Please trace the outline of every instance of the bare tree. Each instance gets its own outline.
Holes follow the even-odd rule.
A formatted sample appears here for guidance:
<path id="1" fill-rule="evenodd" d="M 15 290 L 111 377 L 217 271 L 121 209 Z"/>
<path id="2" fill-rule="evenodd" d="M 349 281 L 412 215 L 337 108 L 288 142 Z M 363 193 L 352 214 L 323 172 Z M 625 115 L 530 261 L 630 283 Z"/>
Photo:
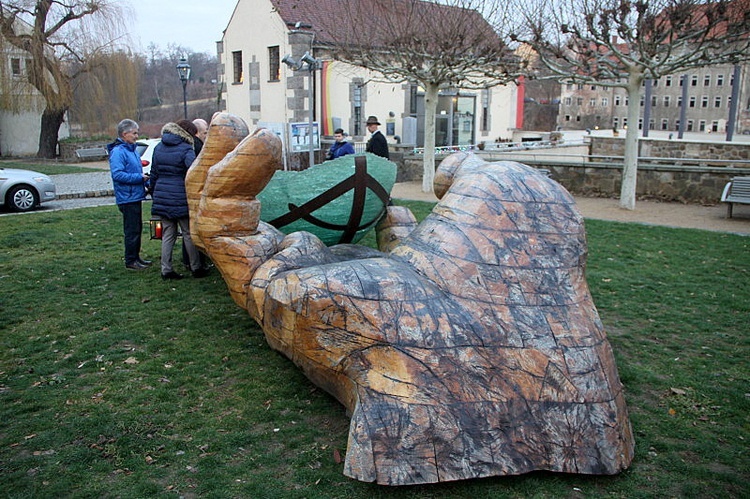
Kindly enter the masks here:
<path id="1" fill-rule="evenodd" d="M 41 129 L 37 156 L 51 158 L 55 156 L 59 129 L 73 101 L 73 80 L 83 73 L 90 71 L 92 66 L 87 62 L 96 54 L 111 50 L 122 32 L 123 14 L 118 2 L 107 0 L 12 0 L 0 2 L 0 42 L 9 44 L 27 53 L 27 75 L 29 83 L 38 90 L 44 100 L 45 107 L 41 119 Z"/>
<path id="2" fill-rule="evenodd" d="M 510 82 L 519 74 L 519 61 L 483 16 L 495 17 L 498 6 L 505 3 L 495 0 L 446 0 L 441 2 L 416 0 L 354 0 L 336 3 L 336 14 L 319 21 L 323 29 L 317 41 L 329 47 L 333 58 L 375 72 L 377 80 L 395 83 L 416 83 L 424 89 L 425 129 L 423 191 L 432 192 L 435 164 L 435 121 L 439 91 L 452 88 L 484 89 Z M 336 38 L 326 38 L 326 34 L 337 34 Z"/>
<path id="3" fill-rule="evenodd" d="M 527 43 L 537 52 L 543 64 L 568 83 L 596 83 L 601 86 L 620 87 L 627 90 L 629 101 L 620 207 L 635 210 L 638 144 L 637 129 L 642 85 L 646 79 L 655 79 L 689 69 L 715 64 L 735 63 L 750 60 L 750 0 L 639 0 L 518 0 L 517 12 L 524 18 L 514 38 Z"/>

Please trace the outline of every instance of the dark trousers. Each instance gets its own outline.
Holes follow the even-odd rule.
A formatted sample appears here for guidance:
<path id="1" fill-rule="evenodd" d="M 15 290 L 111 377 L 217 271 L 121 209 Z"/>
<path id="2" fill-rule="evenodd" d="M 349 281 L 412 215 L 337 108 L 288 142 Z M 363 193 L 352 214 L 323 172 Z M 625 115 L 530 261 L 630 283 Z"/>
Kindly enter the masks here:
<path id="1" fill-rule="evenodd" d="M 118 208 L 122 214 L 123 218 L 123 229 L 125 253 L 125 264 L 131 264 L 140 258 L 141 238 L 143 226 L 142 217 L 142 204 L 139 200 L 138 202 L 128 203 L 118 205 Z"/>

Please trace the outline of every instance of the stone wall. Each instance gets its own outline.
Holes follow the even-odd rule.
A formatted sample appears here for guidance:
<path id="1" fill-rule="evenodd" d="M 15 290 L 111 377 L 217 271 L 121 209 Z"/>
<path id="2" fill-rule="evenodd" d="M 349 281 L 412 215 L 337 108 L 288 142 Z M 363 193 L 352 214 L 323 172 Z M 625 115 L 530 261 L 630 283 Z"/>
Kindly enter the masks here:
<path id="1" fill-rule="evenodd" d="M 725 184 L 734 176 L 750 176 L 750 165 L 727 165 L 726 161 L 750 161 L 750 144 L 740 144 L 716 142 L 694 142 L 640 139 L 640 157 L 658 157 L 682 159 L 684 161 L 666 161 L 662 164 L 639 165 L 636 193 L 639 199 L 653 199 L 674 202 L 702 204 L 718 204 Z M 573 194 L 592 197 L 619 197 L 623 167 L 614 162 L 590 163 L 572 163 L 561 158 L 557 164 L 553 158 L 542 159 L 538 165 L 528 158 L 515 158 L 510 155 L 503 158 L 518 161 L 549 170 L 552 177 Z M 590 155 L 620 157 L 624 154 L 624 138 L 593 137 L 590 144 Z M 399 166 L 397 182 L 415 181 L 422 179 L 422 156 L 405 155 Z M 495 161 L 497 157 L 488 157 L 488 161 Z M 445 157 L 438 156 L 436 164 Z M 479 151 L 478 155 L 487 155 Z"/>
<path id="2" fill-rule="evenodd" d="M 106 148 L 108 141 L 77 141 L 75 142 L 60 142 L 59 145 L 60 161 L 66 163 L 76 163 L 90 161 L 99 161 L 106 158 L 107 156 L 87 158 L 82 159 L 77 157 L 75 151 L 79 149 L 94 148 L 102 147 Z"/>

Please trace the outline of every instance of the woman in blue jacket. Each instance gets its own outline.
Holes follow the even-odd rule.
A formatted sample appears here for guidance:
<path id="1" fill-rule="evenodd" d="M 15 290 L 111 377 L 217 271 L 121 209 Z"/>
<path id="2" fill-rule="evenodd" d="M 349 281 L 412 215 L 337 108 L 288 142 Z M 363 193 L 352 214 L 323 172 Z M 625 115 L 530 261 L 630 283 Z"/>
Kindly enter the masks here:
<path id="1" fill-rule="evenodd" d="M 131 119 L 124 119 L 117 126 L 118 138 L 112 143 L 107 145 L 111 173 L 117 206 L 123 217 L 124 249 L 125 265 L 128 270 L 142 270 L 150 266 L 151 262 L 140 258 L 142 226 L 142 202 L 145 198 L 145 185 L 148 180 L 148 175 L 143 173 L 141 160 L 136 150 L 136 144 L 139 134 L 139 125 Z"/>
<path id="2" fill-rule="evenodd" d="M 189 211 L 185 187 L 185 179 L 187 171 L 195 159 L 194 142 L 193 138 L 197 131 L 196 125 L 187 120 L 181 120 L 175 123 L 167 123 L 162 130 L 161 143 L 156 146 L 153 152 L 150 186 L 153 201 L 152 206 L 152 215 L 160 217 L 162 221 L 161 273 L 163 279 L 181 279 L 183 275 L 173 271 L 172 256 L 178 224 L 182 233 L 184 245 L 189 257 L 190 268 L 194 277 L 204 277 L 209 273 L 201 265 L 199 253 L 191 238 L 189 222 Z"/>

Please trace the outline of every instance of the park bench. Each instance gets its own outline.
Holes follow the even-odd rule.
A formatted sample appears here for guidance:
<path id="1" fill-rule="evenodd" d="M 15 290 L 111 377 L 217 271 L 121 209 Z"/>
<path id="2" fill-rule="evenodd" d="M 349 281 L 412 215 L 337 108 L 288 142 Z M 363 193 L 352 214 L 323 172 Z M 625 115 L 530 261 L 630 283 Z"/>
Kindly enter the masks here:
<path id="1" fill-rule="evenodd" d="M 94 147 L 90 148 L 82 148 L 75 151 L 77 157 L 82 160 L 97 158 L 107 157 L 108 155 L 107 149 L 103 147 Z"/>
<path id="2" fill-rule="evenodd" d="M 750 177 L 733 177 L 729 183 L 724 188 L 721 198 L 721 202 L 728 203 L 728 207 L 727 218 L 731 218 L 733 205 L 734 203 L 743 204 L 750 204 Z"/>

